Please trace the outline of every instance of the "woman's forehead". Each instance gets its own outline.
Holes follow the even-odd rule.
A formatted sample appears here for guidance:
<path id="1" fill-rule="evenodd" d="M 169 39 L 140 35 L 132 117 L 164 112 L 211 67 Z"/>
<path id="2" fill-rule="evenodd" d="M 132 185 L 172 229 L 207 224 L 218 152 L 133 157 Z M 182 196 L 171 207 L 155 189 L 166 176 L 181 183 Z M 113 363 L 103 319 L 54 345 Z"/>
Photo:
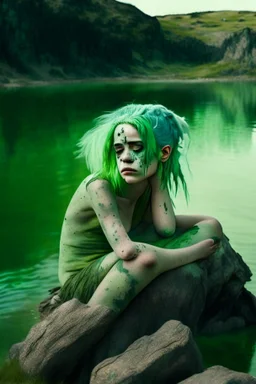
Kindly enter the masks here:
<path id="1" fill-rule="evenodd" d="M 126 123 L 122 123 L 124 124 L 120 124 L 115 128 L 114 135 L 114 141 L 118 141 L 119 138 L 122 139 L 126 138 L 126 140 L 130 139 L 135 140 L 135 139 L 139 141 L 141 138 L 138 131 L 137 130 L 133 125 Z"/>

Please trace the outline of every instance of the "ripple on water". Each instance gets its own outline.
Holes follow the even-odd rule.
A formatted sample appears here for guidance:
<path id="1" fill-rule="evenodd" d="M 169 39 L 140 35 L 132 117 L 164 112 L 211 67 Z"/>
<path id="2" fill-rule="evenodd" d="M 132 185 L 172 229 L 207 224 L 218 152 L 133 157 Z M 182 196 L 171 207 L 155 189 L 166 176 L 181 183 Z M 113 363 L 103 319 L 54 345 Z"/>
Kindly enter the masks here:
<path id="1" fill-rule="evenodd" d="M 8 316 L 8 314 L 22 310 L 27 303 L 39 301 L 48 294 L 48 290 L 59 285 L 57 276 L 58 264 L 58 255 L 53 255 L 33 266 L 14 271 L 10 271 L 0 274 L 0 290 L 1 294 L 0 299 L 0 318 Z"/>

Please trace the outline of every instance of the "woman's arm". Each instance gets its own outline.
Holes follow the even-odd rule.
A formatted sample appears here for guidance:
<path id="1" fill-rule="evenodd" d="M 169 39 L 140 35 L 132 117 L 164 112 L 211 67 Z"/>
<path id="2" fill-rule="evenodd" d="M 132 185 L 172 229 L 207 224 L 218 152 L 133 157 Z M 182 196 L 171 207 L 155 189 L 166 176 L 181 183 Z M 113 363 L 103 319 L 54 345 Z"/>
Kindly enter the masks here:
<path id="1" fill-rule="evenodd" d="M 122 259 L 127 260 L 132 259 L 136 257 L 136 243 L 132 242 L 128 235 L 120 218 L 119 212 L 115 195 L 109 182 L 105 180 L 97 179 L 90 183 L 87 188 L 88 193 L 90 197 L 91 205 L 97 216 L 102 229 L 109 243 L 116 255 Z"/>
<path id="2" fill-rule="evenodd" d="M 156 255 L 164 250 L 162 248 L 149 245 L 145 243 L 135 242 L 130 239 L 120 218 L 115 195 L 109 182 L 105 180 L 95 180 L 88 185 L 87 190 L 91 201 L 91 205 L 97 216 L 103 231 L 110 245 L 117 256 L 124 260 L 130 260 L 135 258 L 140 254 L 148 251 L 156 253 Z"/>
<path id="3" fill-rule="evenodd" d="M 150 265 L 156 256 L 157 260 L 160 256 L 166 265 L 166 270 L 176 268 L 180 266 L 194 261 L 203 257 L 201 252 L 186 252 L 180 256 L 180 252 L 172 254 L 173 250 L 157 247 L 146 243 L 134 242 L 129 238 L 120 218 L 115 196 L 109 183 L 104 180 L 94 180 L 87 188 L 89 194 L 91 198 L 92 207 L 95 211 L 98 217 L 100 223 L 108 241 L 116 255 L 123 260 L 128 261 L 137 258 L 140 254 L 140 258 L 144 256 L 144 261 Z"/>
<path id="4" fill-rule="evenodd" d="M 161 182 L 156 173 L 149 179 L 152 189 L 151 203 L 152 211 L 152 218 L 154 226 L 156 230 L 159 235 L 165 237 L 169 237 L 173 235 L 176 229 L 176 220 L 171 199 L 168 192 L 167 188 L 161 189 Z"/>

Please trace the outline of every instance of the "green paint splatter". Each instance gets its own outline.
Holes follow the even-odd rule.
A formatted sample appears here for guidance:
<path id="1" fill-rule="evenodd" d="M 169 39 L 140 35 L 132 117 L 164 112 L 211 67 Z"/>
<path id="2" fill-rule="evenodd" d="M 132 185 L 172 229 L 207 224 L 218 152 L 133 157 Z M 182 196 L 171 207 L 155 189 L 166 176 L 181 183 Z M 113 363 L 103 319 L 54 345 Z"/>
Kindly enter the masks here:
<path id="1" fill-rule="evenodd" d="M 186 247 L 190 246 L 193 244 L 198 243 L 198 240 L 195 238 L 198 233 L 200 229 L 199 226 L 193 226 L 193 227 L 177 237 L 175 236 L 170 239 L 170 242 L 166 244 L 166 247 L 169 248 L 174 249 Z"/>
<path id="2" fill-rule="evenodd" d="M 123 261 L 121 260 L 116 263 L 116 267 L 118 271 L 122 274 L 124 274 L 126 279 L 128 280 L 126 283 L 126 288 L 127 288 L 125 292 L 122 292 L 122 296 L 113 298 L 113 307 L 112 305 L 113 310 L 117 312 L 121 312 L 123 309 L 127 307 L 127 306 L 136 295 L 137 294 L 137 290 L 136 288 L 138 284 L 138 282 L 129 272 L 123 265 Z"/>

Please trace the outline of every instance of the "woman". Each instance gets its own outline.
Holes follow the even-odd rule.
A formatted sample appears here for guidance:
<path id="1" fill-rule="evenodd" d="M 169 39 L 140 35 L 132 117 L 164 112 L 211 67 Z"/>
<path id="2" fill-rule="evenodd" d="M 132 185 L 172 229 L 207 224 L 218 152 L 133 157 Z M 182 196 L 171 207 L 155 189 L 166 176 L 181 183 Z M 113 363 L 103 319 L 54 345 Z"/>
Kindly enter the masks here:
<path id="1" fill-rule="evenodd" d="M 82 182 L 76 191 L 68 207 L 63 224 L 60 245 L 59 277 L 62 286 L 60 296 L 63 301 L 76 297 L 81 301 L 90 305 L 102 304 L 119 314 L 139 292 L 161 273 L 210 256 L 214 253 L 223 234 L 221 226 L 217 220 L 211 217 L 196 215 L 197 216 L 175 215 L 170 193 L 176 193 L 180 182 L 187 198 L 187 186 L 180 166 L 181 146 L 188 131 L 187 123 L 180 117 L 161 105 L 151 105 L 131 104 L 102 116 L 96 120 L 95 127 L 86 133 L 80 142 L 80 156 L 84 156 L 91 175 Z"/>

